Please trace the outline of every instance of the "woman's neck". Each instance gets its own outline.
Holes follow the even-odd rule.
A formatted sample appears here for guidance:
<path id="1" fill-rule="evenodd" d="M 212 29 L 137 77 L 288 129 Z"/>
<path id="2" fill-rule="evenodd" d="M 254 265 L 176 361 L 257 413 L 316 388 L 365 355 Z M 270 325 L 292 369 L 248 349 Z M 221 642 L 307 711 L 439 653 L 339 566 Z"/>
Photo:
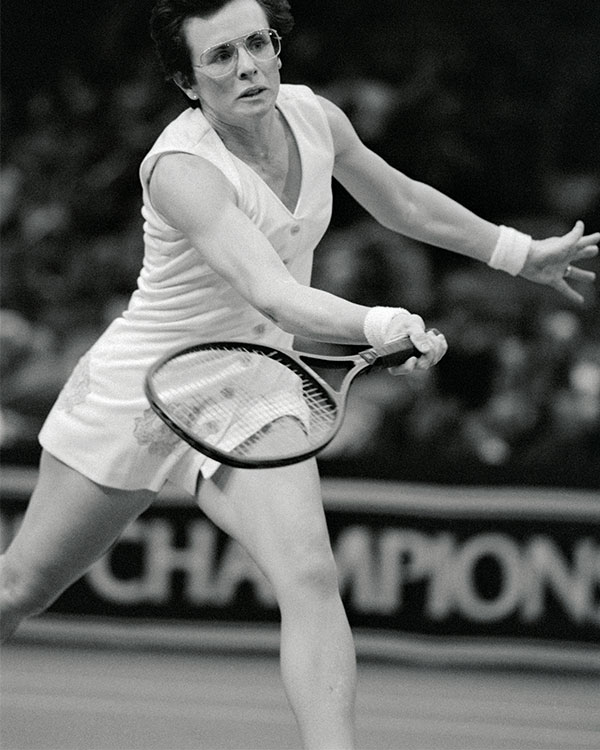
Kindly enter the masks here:
<path id="1" fill-rule="evenodd" d="M 214 121 L 210 116 L 207 118 L 229 151 L 242 160 L 256 163 L 268 160 L 281 152 L 282 147 L 285 147 L 285 133 L 283 124 L 277 110 L 272 110 L 267 116 L 241 124 L 237 124 L 220 121 Z"/>

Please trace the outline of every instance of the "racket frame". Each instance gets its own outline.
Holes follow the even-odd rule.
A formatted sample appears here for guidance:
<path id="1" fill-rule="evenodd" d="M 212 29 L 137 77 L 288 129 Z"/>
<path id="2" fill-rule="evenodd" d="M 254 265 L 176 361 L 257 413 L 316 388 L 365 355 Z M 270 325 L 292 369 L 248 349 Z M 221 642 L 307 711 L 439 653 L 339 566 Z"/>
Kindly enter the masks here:
<path id="1" fill-rule="evenodd" d="M 171 430 L 197 451 L 223 464 L 237 468 L 274 468 L 301 462 L 314 456 L 325 448 L 337 435 L 344 419 L 347 394 L 352 383 L 358 376 L 370 371 L 399 366 L 412 356 L 420 356 L 419 352 L 406 336 L 389 343 L 383 351 L 370 348 L 353 355 L 330 356 L 292 350 L 286 350 L 264 344 L 242 341 L 227 341 L 217 340 L 198 343 L 172 349 L 159 358 L 148 370 L 144 382 L 145 395 L 152 409 Z M 307 449 L 279 458 L 243 457 L 224 452 L 205 441 L 201 441 L 194 437 L 169 414 L 154 386 L 154 375 L 170 361 L 198 351 L 215 349 L 243 353 L 245 348 L 250 352 L 259 352 L 287 367 L 302 378 L 310 377 L 322 388 L 336 408 L 336 413 L 332 428 L 326 439 Z M 314 370 L 315 365 L 324 369 L 347 369 L 340 388 L 336 389 Z"/>

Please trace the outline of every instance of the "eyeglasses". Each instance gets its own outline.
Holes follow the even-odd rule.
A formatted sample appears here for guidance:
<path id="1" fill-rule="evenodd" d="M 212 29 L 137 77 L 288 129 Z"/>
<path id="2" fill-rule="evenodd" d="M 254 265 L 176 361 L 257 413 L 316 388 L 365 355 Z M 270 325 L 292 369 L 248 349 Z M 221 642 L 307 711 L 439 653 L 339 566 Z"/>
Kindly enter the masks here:
<path id="1" fill-rule="evenodd" d="M 200 62 L 192 67 L 201 69 L 203 73 L 212 78 L 221 78 L 231 73 L 237 65 L 239 54 L 238 49 L 243 45 L 247 52 L 255 59 L 262 62 L 271 60 L 279 56 L 281 49 L 281 39 L 276 31 L 272 29 L 260 29 L 247 35 L 211 47 L 202 52 L 200 56 Z"/>

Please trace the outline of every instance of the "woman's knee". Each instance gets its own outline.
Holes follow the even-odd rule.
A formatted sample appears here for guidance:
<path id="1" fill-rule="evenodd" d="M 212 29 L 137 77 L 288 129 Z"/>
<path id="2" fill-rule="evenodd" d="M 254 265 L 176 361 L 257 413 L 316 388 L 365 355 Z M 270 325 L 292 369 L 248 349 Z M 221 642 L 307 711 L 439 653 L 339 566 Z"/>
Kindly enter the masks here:
<path id="1" fill-rule="evenodd" d="M 279 586 L 275 585 L 283 598 L 298 600 L 305 606 L 311 601 L 317 604 L 321 604 L 326 600 L 339 597 L 339 585 L 336 564 L 328 541 L 316 544 L 301 543 L 294 549 L 288 549 L 285 562 L 280 568 L 278 578 Z"/>
<path id="2" fill-rule="evenodd" d="M 13 560 L 9 554 L 5 554 L 0 557 L 0 608 L 3 617 L 13 612 L 24 618 L 42 612 L 53 602 L 60 593 L 51 582 L 52 577 L 49 572 L 45 574 L 30 567 Z"/>

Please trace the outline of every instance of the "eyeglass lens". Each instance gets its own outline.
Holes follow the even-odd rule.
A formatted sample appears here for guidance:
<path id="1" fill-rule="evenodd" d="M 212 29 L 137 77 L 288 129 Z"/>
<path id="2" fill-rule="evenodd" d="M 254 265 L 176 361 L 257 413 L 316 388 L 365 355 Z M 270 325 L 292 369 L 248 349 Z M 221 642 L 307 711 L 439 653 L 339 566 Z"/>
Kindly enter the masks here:
<path id="1" fill-rule="evenodd" d="M 277 57 L 280 51 L 280 39 L 275 31 L 268 29 L 263 29 L 252 33 L 242 39 L 230 41 L 206 50 L 200 57 L 201 66 L 207 74 L 216 77 L 227 74 L 236 64 L 239 46 L 243 45 L 250 55 L 256 59 L 265 61 Z"/>

